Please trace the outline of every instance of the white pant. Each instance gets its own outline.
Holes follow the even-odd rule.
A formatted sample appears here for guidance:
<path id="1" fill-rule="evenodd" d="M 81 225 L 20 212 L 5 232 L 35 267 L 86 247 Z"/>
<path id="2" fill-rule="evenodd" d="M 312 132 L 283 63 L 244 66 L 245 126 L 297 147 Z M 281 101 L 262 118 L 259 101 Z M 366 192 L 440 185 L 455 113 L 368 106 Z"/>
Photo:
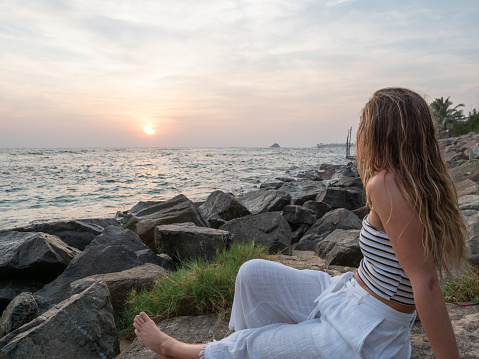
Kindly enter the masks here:
<path id="1" fill-rule="evenodd" d="M 367 293 L 354 279 L 352 272 L 333 278 L 326 273 L 318 271 L 293 269 L 276 262 L 261 260 L 253 260 L 246 263 L 241 267 L 236 280 L 235 294 L 230 323 L 230 327 L 236 331 L 224 339 L 206 344 L 203 353 L 205 359 L 250 358 L 319 358 L 323 359 L 344 358 L 409 358 L 411 353 L 409 338 L 411 327 L 417 314 L 407 314 L 396 311 Z"/>

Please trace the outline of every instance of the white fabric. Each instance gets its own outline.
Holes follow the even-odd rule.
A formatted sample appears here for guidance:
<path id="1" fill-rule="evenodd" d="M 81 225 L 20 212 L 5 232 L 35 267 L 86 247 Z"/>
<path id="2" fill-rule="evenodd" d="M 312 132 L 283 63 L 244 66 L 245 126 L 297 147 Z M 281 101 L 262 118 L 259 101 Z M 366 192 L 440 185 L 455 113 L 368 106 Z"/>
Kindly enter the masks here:
<path id="1" fill-rule="evenodd" d="M 236 331 L 228 337 L 205 345 L 203 354 L 205 359 L 289 358 L 314 359 L 353 358 L 410 358 L 409 334 L 416 315 L 400 313 L 368 294 L 354 279 L 352 272 L 333 278 L 324 272 L 308 270 L 297 270 L 278 263 L 262 260 L 253 260 L 244 264 L 238 273 L 234 303 L 230 323 L 230 327 Z"/>

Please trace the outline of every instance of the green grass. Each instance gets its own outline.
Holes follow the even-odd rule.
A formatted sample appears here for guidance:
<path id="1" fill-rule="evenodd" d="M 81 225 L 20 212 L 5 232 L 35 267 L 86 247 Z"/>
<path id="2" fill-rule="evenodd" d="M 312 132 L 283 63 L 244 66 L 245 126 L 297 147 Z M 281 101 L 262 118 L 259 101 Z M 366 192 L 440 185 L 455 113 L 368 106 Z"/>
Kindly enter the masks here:
<path id="1" fill-rule="evenodd" d="M 449 281 L 445 283 L 444 291 L 443 293 L 446 301 L 454 303 L 479 303 L 479 265 L 473 265 L 471 269 L 468 273 L 454 281 Z"/>
<path id="2" fill-rule="evenodd" d="M 268 253 L 266 248 L 257 246 L 251 243 L 233 243 L 228 250 L 224 249 L 218 253 L 214 261 L 208 263 L 198 260 L 188 260 L 183 262 L 180 269 L 166 277 L 158 278 L 152 290 L 139 292 L 134 291 L 130 292 L 124 312 L 116 316 L 116 323 L 121 337 L 130 337 L 133 333 L 132 321 L 139 312 L 144 311 L 156 321 L 165 318 L 187 315 L 199 315 L 209 313 L 217 313 L 221 318 L 229 315 L 233 301 L 235 280 L 239 267 L 248 260 L 256 258 L 266 258 Z"/>

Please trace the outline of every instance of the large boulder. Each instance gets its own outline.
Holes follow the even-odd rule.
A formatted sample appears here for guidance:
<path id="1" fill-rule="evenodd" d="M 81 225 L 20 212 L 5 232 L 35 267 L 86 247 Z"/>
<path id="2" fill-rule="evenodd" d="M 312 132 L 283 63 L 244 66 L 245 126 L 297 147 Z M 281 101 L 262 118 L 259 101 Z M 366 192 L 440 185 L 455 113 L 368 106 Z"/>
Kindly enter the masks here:
<path id="1" fill-rule="evenodd" d="M 280 251 L 289 253 L 291 245 L 292 233 L 289 224 L 279 212 L 268 212 L 266 213 L 254 214 L 241 218 L 235 219 L 223 225 L 220 229 L 234 234 L 234 242 L 248 242 L 254 240 L 255 243 L 265 246 L 273 253 Z"/>
<path id="2" fill-rule="evenodd" d="M 83 292 L 73 296 L 54 307 L 32 321 L 26 324 L 0 339 L 0 359 L 51 358 L 87 359 L 92 358 L 114 358 L 120 353 L 116 326 L 107 288 L 104 283 L 95 283 Z"/>
<path id="3" fill-rule="evenodd" d="M 255 214 L 267 212 L 281 211 L 285 206 L 290 204 L 291 200 L 291 196 L 287 193 L 282 192 L 275 190 L 260 189 L 243 194 L 237 198 L 251 213 Z"/>
<path id="4" fill-rule="evenodd" d="M 119 313 L 123 310 L 128 294 L 133 289 L 137 291 L 150 290 L 154 285 L 157 279 L 167 276 L 169 271 L 159 265 L 148 263 L 131 269 L 119 272 L 94 275 L 74 281 L 70 285 L 70 291 L 71 295 L 80 293 L 94 283 L 99 282 L 103 282 L 107 285 L 110 295 L 112 305 L 115 313 Z"/>
<path id="5" fill-rule="evenodd" d="M 115 226 L 106 227 L 102 234 L 89 244 L 82 253 L 76 256 L 65 270 L 60 276 L 40 290 L 36 294 L 43 297 L 50 303 L 57 303 L 66 298 L 69 294 L 69 290 L 70 284 L 76 280 L 97 274 L 101 274 L 118 272 L 140 266 L 146 263 L 162 264 L 162 260 L 149 249 L 146 245 L 142 243 L 139 237 L 131 231 Z"/>
<path id="6" fill-rule="evenodd" d="M 225 222 L 250 214 L 246 207 L 239 202 L 233 195 L 225 193 L 219 190 L 218 190 L 211 193 L 203 204 L 199 208 L 202 215 L 209 222 L 212 227 L 216 228 L 221 225 L 217 226 L 214 224 Z"/>
<path id="7" fill-rule="evenodd" d="M 156 252 L 156 248 L 154 242 L 154 230 L 157 225 L 173 224 L 191 222 L 198 226 L 209 227 L 209 223 L 204 219 L 192 201 L 185 196 L 181 194 L 167 201 L 144 208 L 135 213 L 130 213 L 125 216 L 122 221 L 123 227 L 131 230 L 136 233 L 149 248 Z"/>
<path id="8" fill-rule="evenodd" d="M 4 231 L 0 233 L 0 279 L 21 278 L 29 278 L 38 279 L 46 283 L 52 280 L 62 273 L 74 256 L 80 253 L 80 251 L 67 245 L 61 240 L 58 237 L 43 233 L 26 233 L 11 231 Z"/>
<path id="9" fill-rule="evenodd" d="M 29 292 L 23 292 L 13 299 L 9 304 L 3 313 L 0 319 L 0 338 L 36 318 L 39 313 L 39 306 L 33 294 Z"/>
<path id="10" fill-rule="evenodd" d="M 468 228 L 468 237 L 466 242 L 468 250 L 469 259 L 479 264 L 479 212 L 475 211 L 469 211 L 471 212 L 475 212 L 475 214 L 466 215 L 463 210 L 464 217 L 469 225 Z"/>
<path id="11" fill-rule="evenodd" d="M 343 208 L 339 208 L 327 213 L 321 218 L 315 222 L 315 223 L 304 235 L 294 249 L 303 251 L 308 250 L 314 250 L 316 244 L 322 240 L 331 233 L 337 229 L 349 230 L 352 229 L 360 229 L 362 225 L 361 220 L 352 212 Z"/>
<path id="12" fill-rule="evenodd" d="M 333 209 L 340 208 L 344 208 L 349 210 L 353 210 L 365 206 L 365 199 L 363 191 L 357 188 L 326 187 L 316 198 L 316 202 L 323 202 L 329 204 Z"/>
<path id="13" fill-rule="evenodd" d="M 326 187 L 324 183 L 320 181 L 309 181 L 306 180 L 302 181 L 298 181 L 285 183 L 278 191 L 288 193 L 291 197 L 291 204 L 296 205 L 303 205 L 307 201 L 314 200 L 321 191 Z"/>
<path id="14" fill-rule="evenodd" d="M 16 228 L 13 230 L 20 232 L 40 232 L 50 234 L 58 237 L 68 245 L 78 249 L 83 250 L 96 236 L 101 234 L 104 228 L 111 225 L 115 225 L 119 226 L 119 222 L 113 218 L 94 218 L 90 219 L 82 219 L 67 221 L 61 221 L 37 223 L 33 223 L 23 227 Z"/>
<path id="15" fill-rule="evenodd" d="M 324 214 L 325 214 L 333 209 L 329 204 L 323 202 L 311 201 L 304 202 L 303 206 L 304 208 L 315 211 L 317 219 L 323 218 Z"/>
<path id="16" fill-rule="evenodd" d="M 359 247 L 359 242 L 360 230 L 347 230 L 337 229 L 318 243 L 315 249 L 315 254 L 324 259 L 328 265 L 337 265 L 353 267 L 358 267 L 360 262 L 363 257 L 362 253 Z"/>
<path id="17" fill-rule="evenodd" d="M 200 258 L 206 261 L 208 261 L 214 258 L 218 250 L 225 248 L 231 243 L 233 235 L 227 231 L 223 230 L 203 227 L 198 227 L 193 224 L 179 224 L 175 225 L 160 225 L 155 228 L 155 242 L 158 252 L 167 254 L 177 262 L 179 262 L 184 259 Z"/>
<path id="18" fill-rule="evenodd" d="M 15 297 L 24 292 L 35 292 L 41 289 L 46 283 L 42 281 L 34 279 L 24 278 L 16 278 L 12 279 L 4 279 L 0 280 L 0 314 L 4 311 L 8 305 Z"/>
<path id="19" fill-rule="evenodd" d="M 288 205 L 283 209 L 282 216 L 286 219 L 288 223 L 295 225 L 307 224 L 311 225 L 315 223 L 317 215 L 315 211 L 306 208 L 301 206 L 295 205 Z"/>

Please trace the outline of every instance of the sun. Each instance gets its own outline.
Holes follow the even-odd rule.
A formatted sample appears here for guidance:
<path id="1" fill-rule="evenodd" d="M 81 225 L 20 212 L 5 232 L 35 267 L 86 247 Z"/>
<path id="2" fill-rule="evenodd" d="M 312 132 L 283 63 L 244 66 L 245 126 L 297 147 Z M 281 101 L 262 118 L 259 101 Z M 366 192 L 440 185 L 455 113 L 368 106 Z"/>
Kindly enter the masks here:
<path id="1" fill-rule="evenodd" d="M 153 126 L 154 125 L 147 125 L 143 126 L 143 128 L 144 132 L 148 135 L 152 135 L 156 133 L 156 131 Z"/>

